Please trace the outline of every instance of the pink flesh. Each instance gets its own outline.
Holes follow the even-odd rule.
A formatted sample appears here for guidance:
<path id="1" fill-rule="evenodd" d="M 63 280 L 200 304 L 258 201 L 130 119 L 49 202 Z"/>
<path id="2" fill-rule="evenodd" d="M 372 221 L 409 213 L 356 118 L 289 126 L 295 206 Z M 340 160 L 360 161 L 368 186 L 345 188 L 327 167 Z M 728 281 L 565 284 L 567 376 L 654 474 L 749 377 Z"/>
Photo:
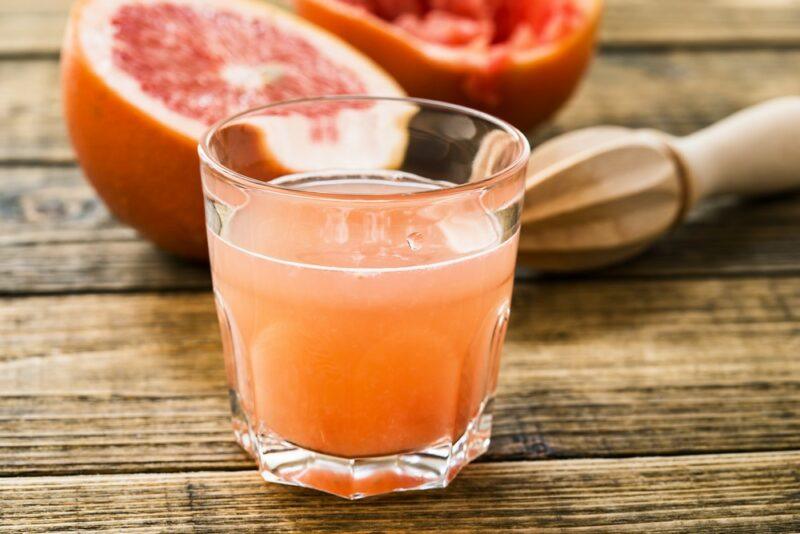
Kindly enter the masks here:
<path id="1" fill-rule="evenodd" d="M 558 40 L 570 33 L 582 23 L 583 14 L 572 0 L 338 0 L 361 8 L 399 27 L 420 39 L 445 46 L 488 52 L 493 56 L 506 54 L 510 51 L 528 49 Z"/>
<path id="2" fill-rule="evenodd" d="M 116 67 L 138 81 L 142 90 L 174 112 L 208 125 L 239 111 L 279 101 L 321 95 L 366 93 L 366 87 L 353 71 L 323 55 L 311 43 L 287 29 L 279 27 L 267 17 L 256 18 L 221 9 L 214 10 L 164 2 L 151 4 L 130 3 L 119 8 L 112 20 L 114 35 L 113 63 Z M 223 75 L 224 69 L 232 66 L 238 68 L 267 67 L 267 72 L 279 73 L 273 79 L 244 86 L 231 84 Z M 342 105 L 327 105 L 317 108 L 303 106 L 303 114 L 320 118 L 335 115 Z"/>

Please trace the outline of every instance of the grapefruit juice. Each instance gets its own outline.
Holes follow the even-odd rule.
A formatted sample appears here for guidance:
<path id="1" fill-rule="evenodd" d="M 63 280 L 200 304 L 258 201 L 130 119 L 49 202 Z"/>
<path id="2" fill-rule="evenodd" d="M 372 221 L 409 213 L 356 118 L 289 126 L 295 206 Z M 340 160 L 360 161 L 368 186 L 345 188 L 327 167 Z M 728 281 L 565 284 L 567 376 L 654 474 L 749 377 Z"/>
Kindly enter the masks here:
<path id="1" fill-rule="evenodd" d="M 427 226 L 427 221 L 395 220 L 393 227 L 405 234 L 394 249 L 366 244 L 360 239 L 317 244 L 321 250 L 289 261 L 260 254 L 236 246 L 236 234 L 250 228 L 244 210 L 230 218 L 228 238 L 209 232 L 215 290 L 219 307 L 231 332 L 226 354 L 242 405 L 252 425 L 306 449 L 341 457 L 385 456 L 458 440 L 475 417 L 494 386 L 500 342 L 509 307 L 515 257 L 516 237 L 490 244 L 478 252 L 461 258 L 444 231 L 421 233 L 417 228 Z M 307 190 L 350 192 L 365 194 L 414 191 L 409 185 L 364 179 L 330 185 L 323 182 L 303 186 Z M 329 229 L 329 236 L 351 236 L 371 231 L 363 226 L 371 214 L 352 209 L 342 221 L 327 222 L 341 227 Z M 414 262 L 415 255 L 427 258 L 420 263 Z M 272 240 L 277 236 L 261 235 L 263 239 Z"/>
<path id="2" fill-rule="evenodd" d="M 200 150 L 209 254 L 237 440 L 258 462 L 260 473 L 268 481 L 307 486 L 353 499 L 390 491 L 445 487 L 464 465 L 488 449 L 491 426 L 491 400 L 496 387 L 500 355 L 508 321 L 528 147 L 520 133 L 448 105 L 420 101 L 374 100 L 337 106 L 324 120 L 350 113 L 350 119 L 300 153 L 289 143 L 294 131 L 304 131 L 307 121 L 319 125 L 319 112 L 300 114 L 279 105 L 243 114 L 212 129 Z M 323 155 L 319 143 L 385 143 L 391 144 L 369 154 L 353 155 L 328 147 Z M 281 173 L 264 181 L 276 168 L 274 145 L 292 153 L 292 167 L 310 166 L 311 170 Z M 391 126 L 391 135 L 376 135 L 375 124 Z M 378 156 L 388 158 L 384 166 L 363 165 Z"/>

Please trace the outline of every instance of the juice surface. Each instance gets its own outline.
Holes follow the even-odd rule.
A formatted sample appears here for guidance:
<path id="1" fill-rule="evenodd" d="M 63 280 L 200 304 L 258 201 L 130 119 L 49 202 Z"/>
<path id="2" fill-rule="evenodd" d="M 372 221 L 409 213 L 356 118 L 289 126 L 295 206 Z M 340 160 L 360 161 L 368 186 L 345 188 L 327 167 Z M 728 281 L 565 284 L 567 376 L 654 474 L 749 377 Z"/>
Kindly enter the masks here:
<path id="1" fill-rule="evenodd" d="M 512 287 L 517 235 L 504 236 L 496 220 L 471 199 L 463 205 L 427 209 L 371 209 L 354 206 L 334 212 L 313 204 L 280 205 L 266 198 L 245 201 L 227 221 L 221 236 L 209 230 L 215 292 L 221 317 L 229 378 L 253 426 L 260 432 L 271 432 L 303 448 L 341 457 L 380 456 L 421 449 L 460 438 L 495 386 L 499 355 Z M 354 181 L 297 185 L 306 190 L 342 193 L 379 194 L 431 189 L 429 184 Z"/>

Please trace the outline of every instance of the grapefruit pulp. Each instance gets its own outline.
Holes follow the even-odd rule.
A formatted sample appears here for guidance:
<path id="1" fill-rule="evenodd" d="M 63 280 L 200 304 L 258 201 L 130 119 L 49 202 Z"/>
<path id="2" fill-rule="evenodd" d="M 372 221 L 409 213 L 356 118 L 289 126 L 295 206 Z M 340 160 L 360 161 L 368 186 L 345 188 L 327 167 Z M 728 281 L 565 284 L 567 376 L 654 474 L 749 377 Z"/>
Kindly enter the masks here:
<path id="1" fill-rule="evenodd" d="M 72 9 L 62 52 L 62 94 L 68 130 L 83 171 L 114 214 L 166 250 L 188 258 L 207 258 L 202 198 L 196 149 L 199 138 L 211 124 L 239 111 L 277 101 L 330 94 L 358 94 L 403 95 L 402 89 L 378 66 L 339 39 L 278 8 L 246 0 L 78 0 Z M 381 151 L 369 146 L 347 146 L 348 137 L 334 135 L 345 114 L 340 107 L 329 107 L 321 113 L 297 113 L 279 123 L 265 123 L 257 134 L 261 152 L 268 152 L 273 167 L 261 170 L 260 178 L 268 179 L 294 170 L 293 165 L 301 159 L 290 144 L 277 142 L 281 128 L 291 122 L 296 140 L 298 128 L 324 153 L 370 153 L 372 166 L 389 166 L 404 148 L 405 139 L 399 134 L 392 150 Z M 381 147 L 391 146 L 384 138 Z M 319 157 L 314 164 L 325 166 Z"/>
<path id="2" fill-rule="evenodd" d="M 413 96 L 443 100 L 478 108 L 504 118 L 525 131 L 551 116 L 572 94 L 591 58 L 603 0 L 295 0 L 298 13 L 350 42 L 384 67 Z"/>

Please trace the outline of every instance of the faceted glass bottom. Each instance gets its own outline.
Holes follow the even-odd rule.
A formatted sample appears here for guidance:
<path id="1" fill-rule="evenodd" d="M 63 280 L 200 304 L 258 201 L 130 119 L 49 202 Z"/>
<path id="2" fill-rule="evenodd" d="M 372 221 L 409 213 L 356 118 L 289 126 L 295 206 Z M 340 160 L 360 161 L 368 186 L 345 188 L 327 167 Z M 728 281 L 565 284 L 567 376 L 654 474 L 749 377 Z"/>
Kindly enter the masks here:
<path id="1" fill-rule="evenodd" d="M 262 477 L 269 482 L 312 488 L 349 499 L 357 499 L 390 492 L 442 488 L 446 487 L 464 466 L 485 452 L 489 445 L 491 430 L 491 401 L 485 402 L 478 414 L 468 425 L 464 434 L 454 442 L 447 441 L 434 444 L 423 450 L 377 457 L 347 458 L 333 456 L 301 448 L 272 433 L 257 432 L 248 421 L 235 392 L 231 390 L 230 394 L 234 432 L 239 443 L 257 462 Z"/>

